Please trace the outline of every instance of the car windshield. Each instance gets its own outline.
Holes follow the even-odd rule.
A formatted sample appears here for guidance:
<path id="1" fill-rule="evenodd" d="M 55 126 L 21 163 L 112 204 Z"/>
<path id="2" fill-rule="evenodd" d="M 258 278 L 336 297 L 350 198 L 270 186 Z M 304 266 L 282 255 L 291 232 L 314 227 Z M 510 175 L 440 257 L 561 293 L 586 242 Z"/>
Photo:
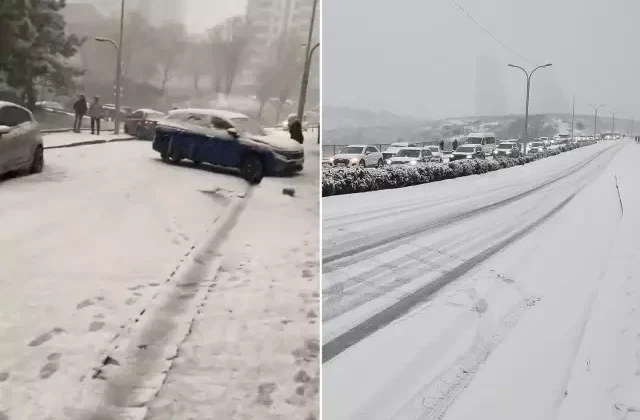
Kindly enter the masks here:
<path id="1" fill-rule="evenodd" d="M 248 118 L 240 117 L 238 118 L 232 118 L 231 120 L 237 129 L 241 132 L 247 133 L 251 135 L 260 136 L 266 136 L 267 134 L 260 123 L 258 121 Z"/>
<path id="2" fill-rule="evenodd" d="M 395 148 L 401 147 L 405 147 L 409 146 L 405 143 L 394 143 L 390 145 L 390 149 L 391 147 Z"/>
<path id="3" fill-rule="evenodd" d="M 359 146 L 347 146 L 340 151 L 340 154 L 363 154 L 363 152 L 364 148 Z"/>
<path id="4" fill-rule="evenodd" d="M 440 151 L 438 146 L 432 146 L 428 147 L 428 151 L 429 150 L 432 152 L 438 152 Z"/>
<path id="5" fill-rule="evenodd" d="M 482 142 L 482 138 L 478 137 L 470 137 L 468 138 L 467 139 L 467 143 L 470 144 L 475 144 L 480 145 Z"/>
<path id="6" fill-rule="evenodd" d="M 545 145 L 541 142 L 534 142 L 533 144 L 532 142 L 532 147 L 541 147 Z"/>
<path id="7" fill-rule="evenodd" d="M 502 144 L 498 145 L 498 148 L 501 149 L 512 149 L 513 147 L 513 145 L 509 143 L 510 144 Z"/>
<path id="8" fill-rule="evenodd" d="M 456 149 L 456 152 L 465 153 L 474 153 L 475 149 L 475 147 L 471 146 L 461 146 Z"/>
<path id="9" fill-rule="evenodd" d="M 396 155 L 396 157 L 413 157 L 417 158 L 420 157 L 420 150 L 406 149 L 401 149 Z"/>

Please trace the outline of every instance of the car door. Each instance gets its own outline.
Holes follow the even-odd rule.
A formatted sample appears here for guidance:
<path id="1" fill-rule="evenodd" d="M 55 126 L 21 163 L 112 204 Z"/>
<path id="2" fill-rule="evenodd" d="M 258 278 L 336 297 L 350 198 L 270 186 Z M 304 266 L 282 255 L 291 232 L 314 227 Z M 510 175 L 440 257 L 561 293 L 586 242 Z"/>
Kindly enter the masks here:
<path id="1" fill-rule="evenodd" d="M 213 128 L 219 132 L 216 136 L 217 145 L 218 165 L 229 167 L 235 167 L 239 164 L 243 152 L 248 146 L 240 141 L 239 138 L 235 137 L 228 133 L 229 128 L 233 128 L 237 129 L 232 123 L 223 118 L 212 116 L 211 121 Z M 239 129 L 238 131 L 239 135 L 241 135 Z"/>
<path id="2" fill-rule="evenodd" d="M 11 128 L 10 132 L 0 136 L 0 168 L 2 169 L 2 173 L 17 169 L 19 165 L 20 143 L 22 133 L 18 126 L 18 115 L 15 111 L 17 107 L 9 106 L 0 107 L 0 124 Z"/>
<path id="3" fill-rule="evenodd" d="M 16 125 L 14 129 L 17 133 L 16 148 L 16 167 L 22 167 L 31 161 L 35 148 L 37 132 L 36 131 L 35 124 L 30 113 L 24 109 L 17 107 L 12 107 L 11 111 L 14 116 L 13 118 Z"/>
<path id="4" fill-rule="evenodd" d="M 481 159 L 485 157 L 484 148 L 480 146 L 477 146 L 475 150 L 475 157 Z"/>
<path id="5" fill-rule="evenodd" d="M 368 145 L 365 149 L 365 154 L 364 158 L 366 163 L 366 166 L 375 166 L 377 163 L 377 158 L 375 154 L 374 155 L 375 148 Z"/>

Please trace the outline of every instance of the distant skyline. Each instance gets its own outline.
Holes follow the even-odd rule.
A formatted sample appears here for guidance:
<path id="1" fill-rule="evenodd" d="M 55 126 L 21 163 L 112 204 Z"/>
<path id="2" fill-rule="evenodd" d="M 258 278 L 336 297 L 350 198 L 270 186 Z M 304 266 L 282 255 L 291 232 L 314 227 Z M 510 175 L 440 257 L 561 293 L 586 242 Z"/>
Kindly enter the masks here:
<path id="1" fill-rule="evenodd" d="M 323 103 L 327 105 L 348 106 L 376 111 L 385 110 L 401 115 L 430 118 L 475 114 L 476 55 L 490 56 L 498 63 L 505 88 L 508 113 L 524 113 L 526 78 L 520 70 L 506 68 L 510 62 L 531 69 L 537 64 L 553 63 L 553 67 L 538 71 L 532 78 L 530 109 L 531 113 L 554 112 L 571 112 L 571 100 L 575 91 L 577 112 L 589 113 L 588 103 L 604 103 L 621 115 L 640 117 L 640 85 L 637 78 L 640 58 L 634 54 L 636 40 L 640 38 L 640 26 L 635 22 L 640 14 L 640 1 L 620 0 L 566 0 L 559 2 L 552 0 L 505 0 L 458 0 L 479 22 L 512 49 L 527 59 L 523 60 L 508 51 L 479 28 L 449 0 L 399 0 L 392 2 L 375 2 L 368 0 L 323 0 Z"/>

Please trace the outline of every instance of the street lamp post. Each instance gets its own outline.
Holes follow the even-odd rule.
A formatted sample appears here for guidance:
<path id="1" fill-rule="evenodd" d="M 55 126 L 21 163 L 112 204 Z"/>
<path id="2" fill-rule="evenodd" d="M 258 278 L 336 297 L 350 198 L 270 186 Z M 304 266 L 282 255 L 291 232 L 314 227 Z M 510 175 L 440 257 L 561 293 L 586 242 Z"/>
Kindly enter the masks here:
<path id="1" fill-rule="evenodd" d="M 529 108 L 530 90 L 531 78 L 535 71 L 541 68 L 547 68 L 553 65 L 549 62 L 548 64 L 537 66 L 539 67 L 534 68 L 531 72 L 527 72 L 524 68 L 513 64 L 508 64 L 508 68 L 509 67 L 517 68 L 521 70 L 525 73 L 527 79 L 526 92 L 525 120 L 524 127 L 524 145 L 523 149 L 525 156 L 527 152 L 526 149 L 529 134 L 528 131 L 528 124 Z"/>
<path id="2" fill-rule="evenodd" d="M 617 112 L 617 111 L 614 112 L 610 111 L 609 112 L 612 116 L 612 134 L 616 133 L 615 132 L 615 119 Z"/>
<path id="3" fill-rule="evenodd" d="M 315 50 L 319 47 L 319 43 L 312 47 L 312 42 L 315 18 L 318 0 L 313 0 L 313 3 L 311 16 L 305 54 L 305 61 L 298 103 L 298 107 L 297 118 L 301 123 L 303 118 L 307 92 L 312 55 Z"/>
<path id="4" fill-rule="evenodd" d="M 597 138 L 597 120 L 598 112 L 599 108 L 606 106 L 605 104 L 601 104 L 597 106 L 591 105 L 593 104 L 589 104 L 587 105 L 593 108 L 594 108 L 595 113 L 594 116 L 594 139 Z"/>
<path id="5" fill-rule="evenodd" d="M 120 114 L 121 84 L 122 62 L 122 50 L 124 27 L 125 0 L 121 0 L 120 26 L 119 37 L 119 42 L 117 43 L 112 39 L 100 37 L 93 38 L 97 41 L 111 43 L 116 49 L 116 54 L 117 56 L 115 84 L 116 84 L 115 101 L 114 131 L 114 134 L 119 134 L 120 130 Z"/>

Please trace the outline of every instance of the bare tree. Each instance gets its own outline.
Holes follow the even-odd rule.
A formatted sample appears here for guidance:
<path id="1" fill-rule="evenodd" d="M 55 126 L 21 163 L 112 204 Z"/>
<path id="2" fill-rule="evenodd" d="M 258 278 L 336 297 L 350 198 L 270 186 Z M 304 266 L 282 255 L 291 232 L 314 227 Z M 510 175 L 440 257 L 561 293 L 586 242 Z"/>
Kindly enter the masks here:
<path id="1" fill-rule="evenodd" d="M 229 94 L 232 89 L 237 76 L 243 68 L 252 36 L 252 31 L 250 22 L 243 17 L 235 16 L 227 19 L 221 24 L 214 27 L 209 30 L 209 37 L 214 64 L 214 84 L 217 92 Z"/>
<path id="2" fill-rule="evenodd" d="M 275 75 L 277 76 L 274 81 L 279 101 L 277 112 L 277 120 L 279 120 L 285 103 L 293 95 L 296 85 L 298 87 L 304 65 L 304 53 L 301 47 L 301 40 L 298 36 L 285 33 L 283 33 L 275 45 Z"/>
<path id="3" fill-rule="evenodd" d="M 187 46 L 187 37 L 186 30 L 183 24 L 170 22 L 158 29 L 157 56 L 161 85 L 161 89 L 164 93 L 168 82 L 175 76 L 184 56 L 185 47 Z"/>
<path id="4" fill-rule="evenodd" d="M 194 36 L 189 39 L 186 49 L 186 58 L 184 68 L 185 74 L 191 78 L 195 94 L 198 95 L 200 90 L 200 82 L 208 73 L 212 66 L 211 55 L 209 52 L 209 44 L 203 39 Z"/>
<path id="5" fill-rule="evenodd" d="M 276 69 L 272 64 L 268 64 L 261 69 L 258 77 L 257 84 L 258 88 L 256 95 L 260 105 L 258 113 L 258 117 L 261 118 L 267 101 L 274 95 L 275 91 Z"/>

